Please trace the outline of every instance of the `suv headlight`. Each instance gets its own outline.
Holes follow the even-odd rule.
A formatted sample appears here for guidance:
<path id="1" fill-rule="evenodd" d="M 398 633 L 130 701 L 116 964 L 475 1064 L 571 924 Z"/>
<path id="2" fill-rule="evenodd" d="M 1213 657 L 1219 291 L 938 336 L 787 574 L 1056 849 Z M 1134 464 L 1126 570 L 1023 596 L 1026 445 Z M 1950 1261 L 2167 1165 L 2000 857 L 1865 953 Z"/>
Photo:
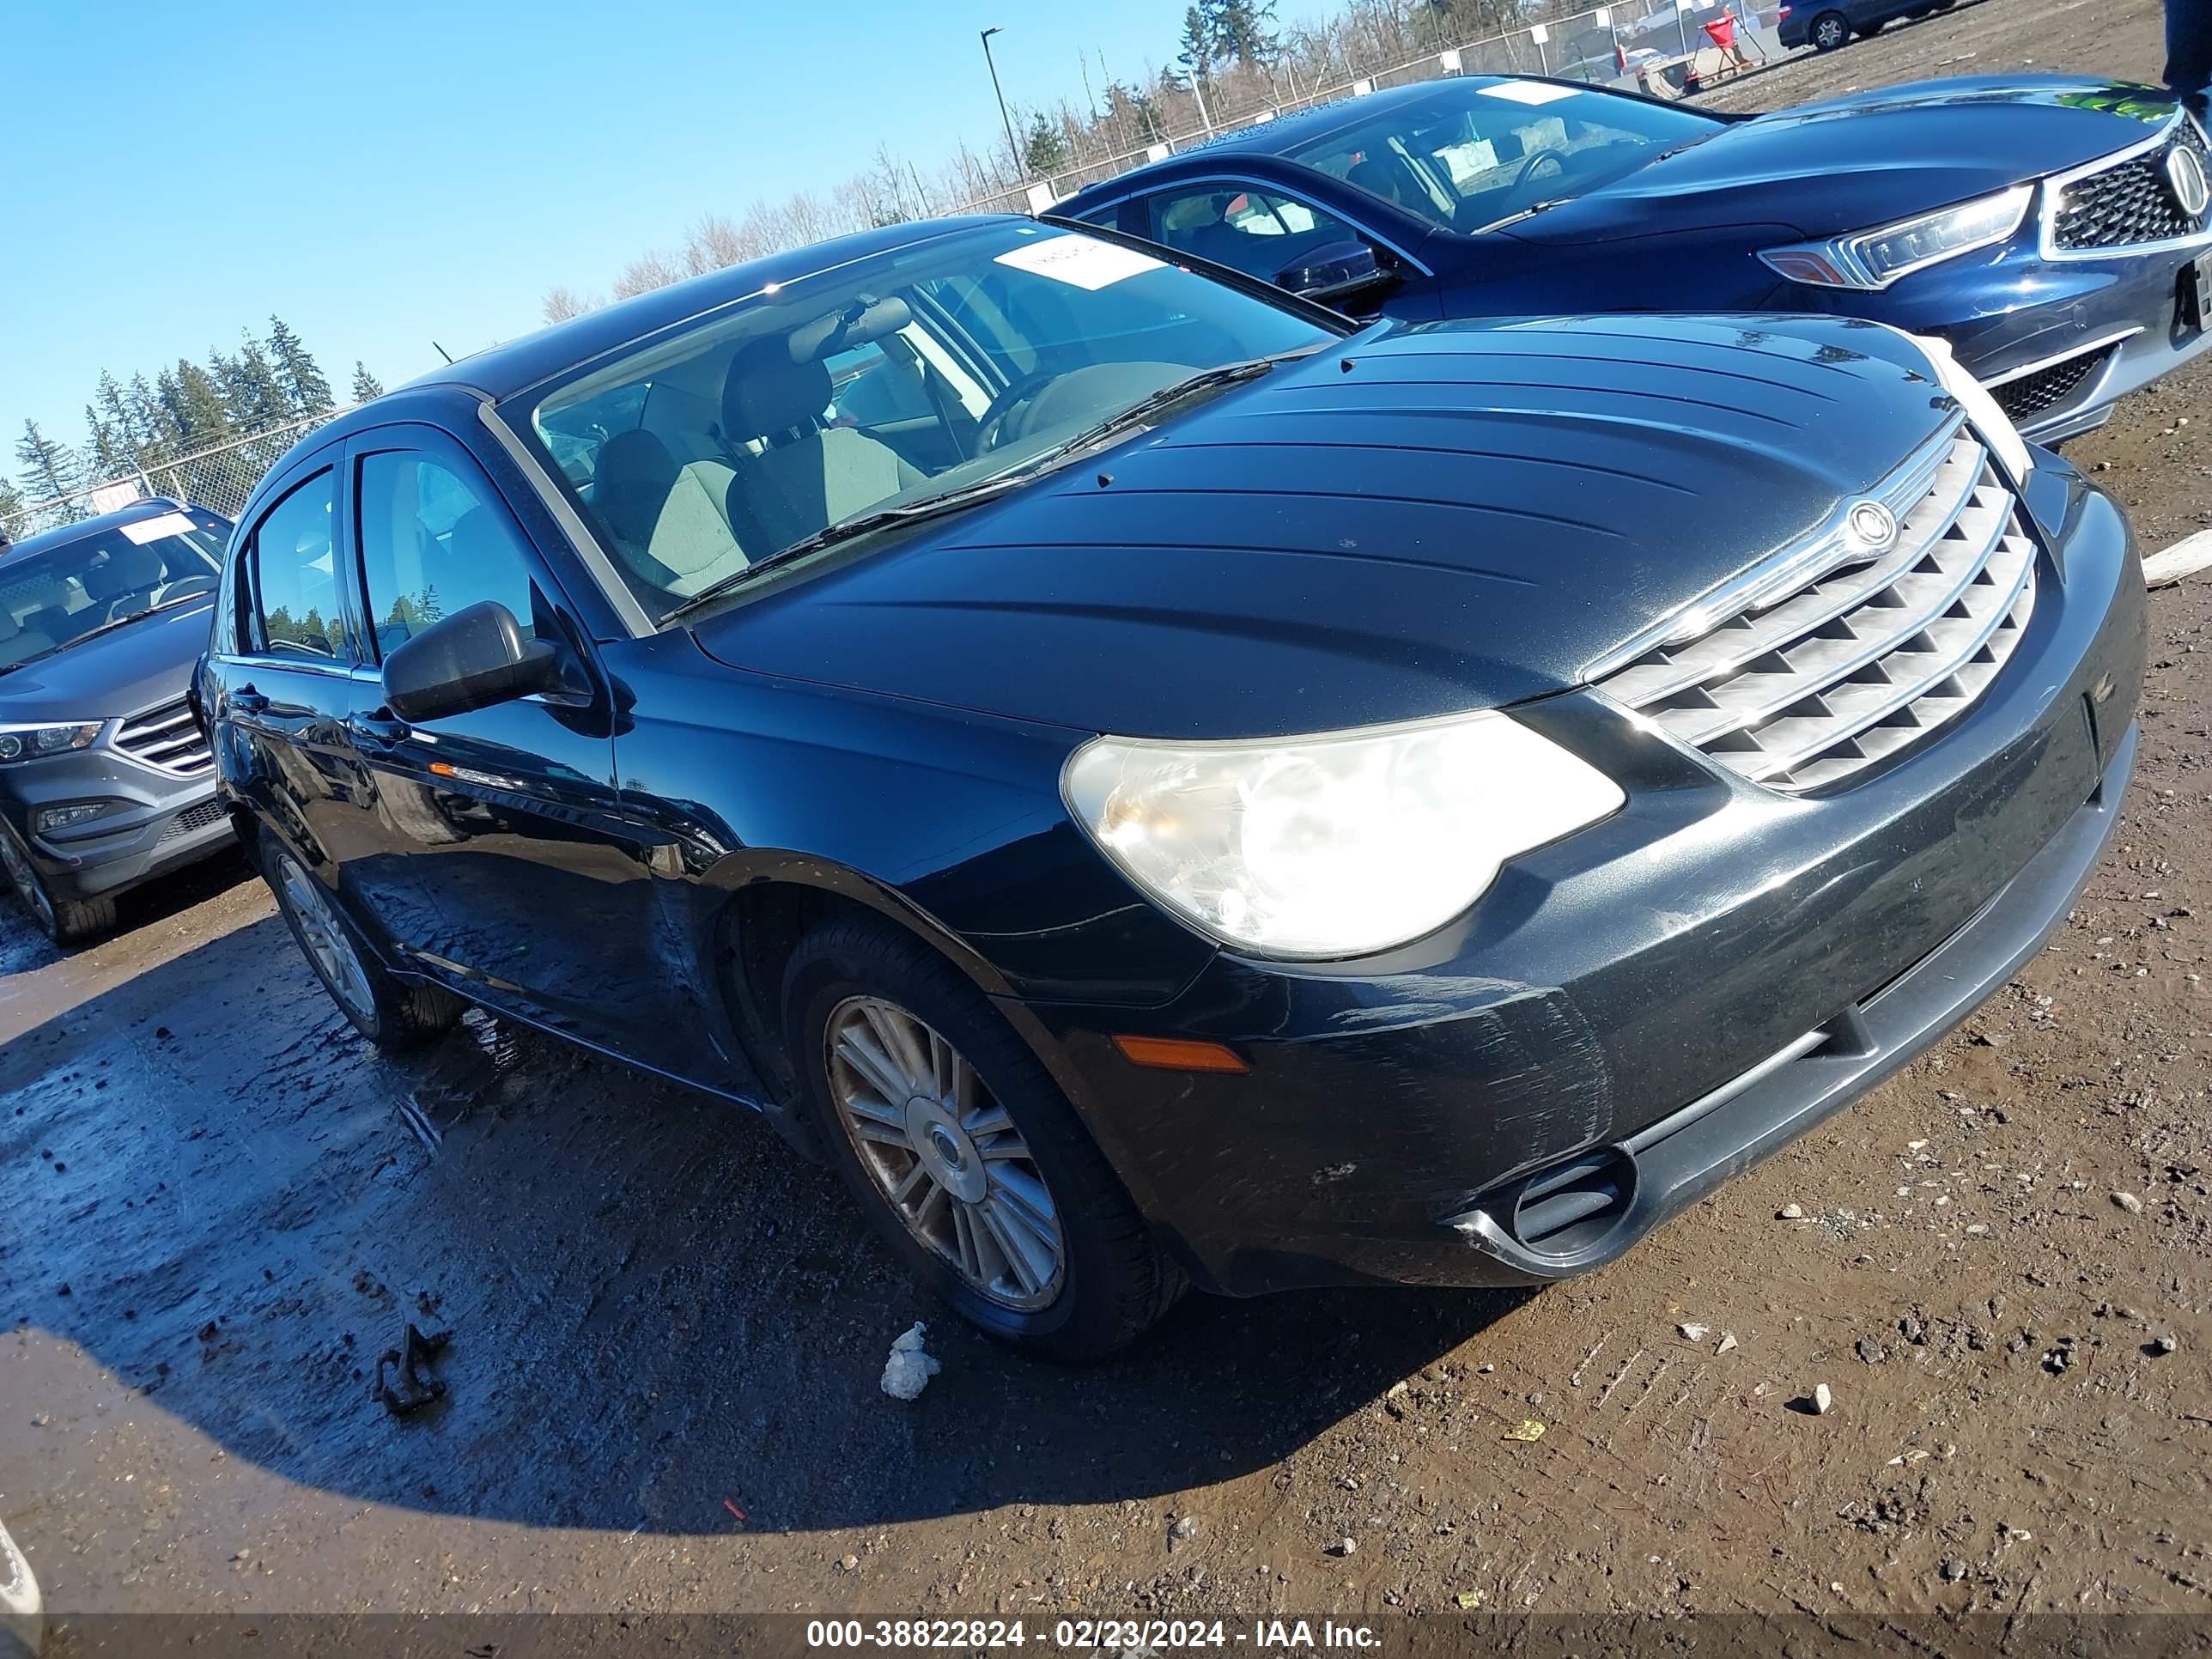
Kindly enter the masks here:
<path id="1" fill-rule="evenodd" d="M 1877 291 L 1925 267 L 2006 240 L 2020 228 L 2036 188 L 2024 184 L 1987 197 L 1856 234 L 1763 250 L 1758 257 L 1785 278 L 1811 285 Z"/>
<path id="2" fill-rule="evenodd" d="M 52 725 L 0 724 L 0 763 L 37 758 L 90 746 L 100 735 L 102 722 Z"/>
<path id="3" fill-rule="evenodd" d="M 1490 712 L 1308 737 L 1189 744 L 1103 737 L 1073 755 L 1063 773 L 1063 792 L 1073 815 L 1119 868 L 1170 910 L 1225 944 L 1267 956 L 1319 959 L 1369 954 L 1429 933 L 1468 909 L 1491 884 L 1504 861 L 1611 815 L 1626 799 L 1613 780 L 1499 712 Z"/>

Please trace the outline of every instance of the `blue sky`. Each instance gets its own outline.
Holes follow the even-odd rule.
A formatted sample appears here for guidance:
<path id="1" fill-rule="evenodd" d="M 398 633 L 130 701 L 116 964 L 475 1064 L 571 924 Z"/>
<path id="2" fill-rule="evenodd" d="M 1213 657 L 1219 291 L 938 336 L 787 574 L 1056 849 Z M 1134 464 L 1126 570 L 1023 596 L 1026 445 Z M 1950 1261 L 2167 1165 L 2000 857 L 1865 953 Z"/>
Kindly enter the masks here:
<path id="1" fill-rule="evenodd" d="M 20 8 L 8 23 L 9 81 L 0 110 L 0 190 L 8 233 L 0 324 L 0 472 L 15 473 L 14 443 L 27 415 L 70 443 L 82 441 L 82 408 L 103 367 L 123 377 L 264 331 L 272 311 L 296 327 L 341 389 L 358 356 L 389 386 L 434 365 L 434 338 L 456 356 L 538 326 L 542 295 L 556 283 L 598 292 L 638 252 L 676 245 L 697 216 L 830 184 L 867 167 L 879 141 L 930 171 L 963 137 L 979 149 L 1000 132 L 977 34 L 988 23 L 1010 100 L 1039 104 L 1082 94 L 1082 54 L 1127 78 L 1172 58 L 1187 0 L 1115 0 L 1109 5 L 1011 0 L 843 0 L 843 4 L 539 0 L 388 0 L 344 7 L 245 0 L 218 6 L 104 0 Z"/>

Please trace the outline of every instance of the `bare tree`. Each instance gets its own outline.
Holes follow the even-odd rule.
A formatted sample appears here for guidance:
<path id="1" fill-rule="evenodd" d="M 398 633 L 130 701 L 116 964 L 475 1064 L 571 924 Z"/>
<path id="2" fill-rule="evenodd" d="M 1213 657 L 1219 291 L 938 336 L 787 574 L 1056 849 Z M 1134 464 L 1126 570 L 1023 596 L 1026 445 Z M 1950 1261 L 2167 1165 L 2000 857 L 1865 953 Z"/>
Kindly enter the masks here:
<path id="1" fill-rule="evenodd" d="M 549 325 L 560 323 L 596 308 L 599 302 L 566 286 L 556 286 L 547 292 L 542 302 L 543 319 Z"/>
<path id="2" fill-rule="evenodd" d="M 615 299 L 626 299 L 672 284 L 682 279 L 686 273 L 680 261 L 666 253 L 653 250 L 634 259 L 617 276 L 611 287 Z"/>
<path id="3" fill-rule="evenodd" d="M 685 274 L 695 276 L 738 264 L 757 256 L 761 251 L 740 225 L 720 215 L 706 215 L 696 222 L 687 234 L 683 258 Z"/>

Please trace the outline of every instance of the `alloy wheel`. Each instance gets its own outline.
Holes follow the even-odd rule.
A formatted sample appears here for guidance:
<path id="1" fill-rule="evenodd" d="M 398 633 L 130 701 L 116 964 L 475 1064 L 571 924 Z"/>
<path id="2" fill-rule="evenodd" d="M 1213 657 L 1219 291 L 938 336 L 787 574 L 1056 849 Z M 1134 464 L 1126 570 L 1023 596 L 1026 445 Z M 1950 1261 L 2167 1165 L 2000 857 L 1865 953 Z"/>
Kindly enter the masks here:
<path id="1" fill-rule="evenodd" d="M 51 933 L 56 926 L 56 916 L 52 902 L 12 834 L 0 830 L 0 862 L 20 897 Z"/>
<path id="2" fill-rule="evenodd" d="M 1824 51 L 1839 48 L 1844 42 L 1848 31 L 1846 22 L 1838 15 L 1832 14 L 1818 20 L 1814 26 L 1814 43 L 1816 49 Z"/>
<path id="3" fill-rule="evenodd" d="M 281 890 L 309 953 L 334 996 L 349 1012 L 367 1022 L 376 1018 L 374 993 L 358 952 L 319 884 L 289 854 L 280 854 L 276 860 Z"/>
<path id="4" fill-rule="evenodd" d="M 858 1159 L 914 1237 L 950 1264 L 972 1289 L 1013 1312 L 1033 1312 L 1053 1303 L 1066 1279 L 1066 1244 L 1052 1195 L 1021 1133 L 966 1060 L 939 1033 L 905 1009 L 880 998 L 854 995 L 832 1009 L 824 1037 L 831 1097 Z"/>

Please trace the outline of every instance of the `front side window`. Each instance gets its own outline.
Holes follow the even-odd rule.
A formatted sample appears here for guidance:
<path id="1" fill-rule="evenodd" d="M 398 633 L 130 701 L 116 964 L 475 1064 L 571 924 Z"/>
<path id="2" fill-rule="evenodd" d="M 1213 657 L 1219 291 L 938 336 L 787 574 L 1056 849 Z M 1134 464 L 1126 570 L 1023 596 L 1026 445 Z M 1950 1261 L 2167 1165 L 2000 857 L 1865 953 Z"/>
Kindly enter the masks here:
<path id="1" fill-rule="evenodd" d="M 358 462 L 357 522 L 361 539 L 365 597 L 380 658 L 456 611 L 489 599 L 503 605 L 528 634 L 533 630 L 535 608 L 530 568 L 516 529 L 488 486 L 444 459 L 410 449 L 369 453 Z"/>
<path id="2" fill-rule="evenodd" d="M 0 560 L 0 675 L 70 647 L 82 639 L 158 611 L 205 598 L 216 590 L 222 559 L 222 521 L 196 508 L 166 512 L 90 532 L 52 533 L 23 544 Z"/>
<path id="3" fill-rule="evenodd" d="M 344 623 L 334 540 L 335 474 L 325 469 L 296 487 L 263 516 L 252 534 L 255 643 L 258 649 L 274 656 L 349 665 L 356 659 Z"/>
<path id="4" fill-rule="evenodd" d="M 1268 282 L 1275 282 L 1319 248 L 1364 240 L 1356 229 L 1319 208 L 1279 192 L 1230 184 L 1212 183 L 1158 195 L 1148 204 L 1152 240 Z"/>
<path id="5" fill-rule="evenodd" d="M 1335 336 L 1303 313 L 1218 283 L 1136 250 L 1054 228 L 1014 221 L 954 231 L 761 293 L 692 327 L 522 398 L 514 424 L 540 443 L 618 571 L 653 618 L 792 545 L 878 508 L 905 506 L 1046 464 L 1066 441 L 1199 371 L 1317 348 Z"/>
<path id="6" fill-rule="evenodd" d="M 1548 201 L 1571 198 L 1624 177 L 1672 150 L 1720 131 L 1722 123 L 1699 113 L 1552 82 L 1474 80 L 1439 82 L 1435 91 L 1292 151 L 1292 158 L 1449 230 L 1475 231 Z"/>

